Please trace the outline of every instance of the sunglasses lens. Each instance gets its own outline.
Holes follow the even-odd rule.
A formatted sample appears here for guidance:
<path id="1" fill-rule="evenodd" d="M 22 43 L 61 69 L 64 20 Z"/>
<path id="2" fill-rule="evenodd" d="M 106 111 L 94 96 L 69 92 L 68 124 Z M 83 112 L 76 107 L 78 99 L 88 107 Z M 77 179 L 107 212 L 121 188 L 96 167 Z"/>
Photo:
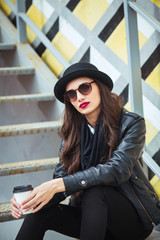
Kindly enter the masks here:
<path id="1" fill-rule="evenodd" d="M 86 95 L 87 95 L 91 92 L 92 88 L 91 84 L 89 83 L 84 83 L 80 85 L 78 89 L 81 94 Z"/>
<path id="2" fill-rule="evenodd" d="M 66 92 L 65 95 L 66 100 L 70 101 L 71 102 L 76 100 L 77 96 L 76 91 L 74 90 L 70 90 Z"/>
<path id="3" fill-rule="evenodd" d="M 70 90 L 66 92 L 64 96 L 67 101 L 72 102 L 76 100 L 77 98 L 77 93 L 76 91 L 78 90 L 81 94 L 86 95 L 87 95 L 92 91 L 92 87 L 91 85 L 94 81 L 89 83 L 88 82 L 84 83 L 80 85 L 79 85 L 78 89 L 75 90 Z"/>

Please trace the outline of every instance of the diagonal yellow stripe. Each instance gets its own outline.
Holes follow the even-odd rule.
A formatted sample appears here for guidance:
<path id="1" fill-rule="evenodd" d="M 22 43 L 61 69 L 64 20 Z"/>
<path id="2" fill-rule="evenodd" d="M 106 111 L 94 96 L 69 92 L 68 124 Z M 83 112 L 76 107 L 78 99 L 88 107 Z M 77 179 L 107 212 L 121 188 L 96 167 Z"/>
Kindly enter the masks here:
<path id="1" fill-rule="evenodd" d="M 6 3 L 2 0 L 0 0 L 0 7 L 4 12 L 6 15 L 7 16 L 9 16 L 10 15 L 12 11 L 11 10 Z"/>
<path id="2" fill-rule="evenodd" d="M 149 120 L 145 119 L 146 125 L 146 145 L 148 145 L 156 135 L 157 133 L 158 135 L 158 130 L 153 126 Z"/>
<path id="3" fill-rule="evenodd" d="M 160 178 L 159 180 L 158 176 L 155 175 L 150 181 L 150 182 L 154 188 L 156 192 L 160 199 Z"/>
<path id="4" fill-rule="evenodd" d="M 160 93 L 160 62 L 154 69 L 151 73 L 146 79 L 146 81 L 159 95 Z"/>
<path id="5" fill-rule="evenodd" d="M 145 119 L 146 127 L 146 145 L 148 145 L 156 135 L 158 132 L 158 131 L 151 123 L 148 119 Z M 131 107 L 130 102 L 127 102 L 125 106 L 124 107 L 129 111 L 131 111 Z"/>
<path id="6" fill-rule="evenodd" d="M 56 48 L 62 55 L 67 61 L 71 61 L 70 60 L 73 56 L 77 50 L 73 44 L 60 32 L 58 32 L 52 41 L 52 43 Z M 48 49 L 47 48 L 43 54 L 42 53 L 42 58 L 55 74 L 57 77 L 60 74 L 63 69 L 63 67 L 54 56 L 50 53 Z"/>
<path id="7" fill-rule="evenodd" d="M 12 11 L 9 7 L 5 2 L 4 0 L 0 0 L 0 6 L 6 15 L 9 16 L 10 15 Z M 16 2 L 16 0 L 11 0 L 14 5 Z"/>
<path id="8" fill-rule="evenodd" d="M 27 14 L 34 23 L 41 29 L 42 29 L 42 28 L 46 22 L 47 20 L 47 19 L 42 13 L 36 6 L 32 4 L 27 13 Z M 32 43 L 34 40 L 36 36 L 34 32 L 33 32 L 29 26 L 27 26 L 27 35 L 29 43 Z"/>
<path id="9" fill-rule="evenodd" d="M 117 27 L 110 36 L 105 43 L 111 50 L 117 54 L 119 58 L 121 58 L 127 65 L 127 46 L 126 39 L 125 24 L 125 20 L 123 19 L 119 24 Z M 147 40 L 147 39 L 139 30 L 138 34 L 139 38 L 139 47 L 141 48 Z"/>
<path id="10" fill-rule="evenodd" d="M 151 0 L 151 2 L 152 2 L 160 8 L 160 0 Z"/>
<path id="11" fill-rule="evenodd" d="M 104 0 L 81 0 L 76 7 L 73 12 L 74 15 L 85 25 L 91 30 L 93 29 L 108 7 L 110 5 Z"/>

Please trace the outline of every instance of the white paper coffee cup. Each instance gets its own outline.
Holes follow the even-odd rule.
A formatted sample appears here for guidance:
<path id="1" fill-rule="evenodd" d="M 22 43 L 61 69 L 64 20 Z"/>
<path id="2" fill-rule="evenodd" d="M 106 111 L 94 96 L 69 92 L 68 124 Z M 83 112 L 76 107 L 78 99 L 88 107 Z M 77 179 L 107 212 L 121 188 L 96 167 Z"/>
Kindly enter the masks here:
<path id="1" fill-rule="evenodd" d="M 21 185 L 23 186 L 18 186 L 14 187 L 13 192 L 16 200 L 19 204 L 26 199 L 33 189 L 34 188 L 30 185 Z M 21 212 L 22 210 L 23 214 L 27 214 L 31 213 L 33 209 L 28 210 L 30 211 L 25 212 L 25 211 L 21 209 Z"/>

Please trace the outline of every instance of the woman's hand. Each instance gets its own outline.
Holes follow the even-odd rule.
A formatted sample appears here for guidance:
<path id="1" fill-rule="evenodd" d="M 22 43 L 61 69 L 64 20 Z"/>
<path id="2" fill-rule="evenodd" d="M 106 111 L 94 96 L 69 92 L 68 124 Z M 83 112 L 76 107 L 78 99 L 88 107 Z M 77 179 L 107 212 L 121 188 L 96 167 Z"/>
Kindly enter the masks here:
<path id="1" fill-rule="evenodd" d="M 57 178 L 59 179 L 54 179 L 50 181 L 45 182 L 37 187 L 33 189 L 29 196 L 21 203 L 21 208 L 25 211 L 27 211 L 33 208 L 35 209 L 31 212 L 34 213 L 40 210 L 43 206 L 47 204 L 56 193 L 65 191 L 65 186 L 62 178 Z"/>
<path id="2" fill-rule="evenodd" d="M 11 202 L 11 213 L 14 218 L 18 218 L 17 219 L 21 217 L 22 213 L 23 212 L 19 209 L 21 208 L 20 203 L 19 205 L 15 198 L 14 196 L 13 196 L 10 202 Z"/>

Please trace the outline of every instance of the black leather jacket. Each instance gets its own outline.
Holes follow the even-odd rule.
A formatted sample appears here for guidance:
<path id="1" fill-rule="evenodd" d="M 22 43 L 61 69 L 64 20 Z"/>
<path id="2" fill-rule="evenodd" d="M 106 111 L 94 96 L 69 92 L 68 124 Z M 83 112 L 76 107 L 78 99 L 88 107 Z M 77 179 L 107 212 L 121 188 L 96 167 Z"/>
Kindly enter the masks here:
<path id="1" fill-rule="evenodd" d="M 54 173 L 54 178 L 62 177 L 64 181 L 66 192 L 64 193 L 57 194 L 55 202 L 59 202 L 66 197 L 84 189 L 97 185 L 103 185 L 116 187 L 119 191 L 129 199 L 135 207 L 147 230 L 151 230 L 154 226 L 160 223 L 160 202 L 153 188 L 145 176 L 142 169 L 141 164 L 141 157 L 143 149 L 145 138 L 145 122 L 143 118 L 138 115 L 134 113 L 127 112 L 126 110 L 123 110 L 120 123 L 119 134 L 119 144 L 116 150 L 114 151 L 112 156 L 107 163 L 99 164 L 96 166 L 83 171 L 80 171 L 72 175 L 66 175 L 66 169 L 61 161 L 57 166 Z M 59 152 L 62 152 L 64 145 L 63 141 Z"/>

